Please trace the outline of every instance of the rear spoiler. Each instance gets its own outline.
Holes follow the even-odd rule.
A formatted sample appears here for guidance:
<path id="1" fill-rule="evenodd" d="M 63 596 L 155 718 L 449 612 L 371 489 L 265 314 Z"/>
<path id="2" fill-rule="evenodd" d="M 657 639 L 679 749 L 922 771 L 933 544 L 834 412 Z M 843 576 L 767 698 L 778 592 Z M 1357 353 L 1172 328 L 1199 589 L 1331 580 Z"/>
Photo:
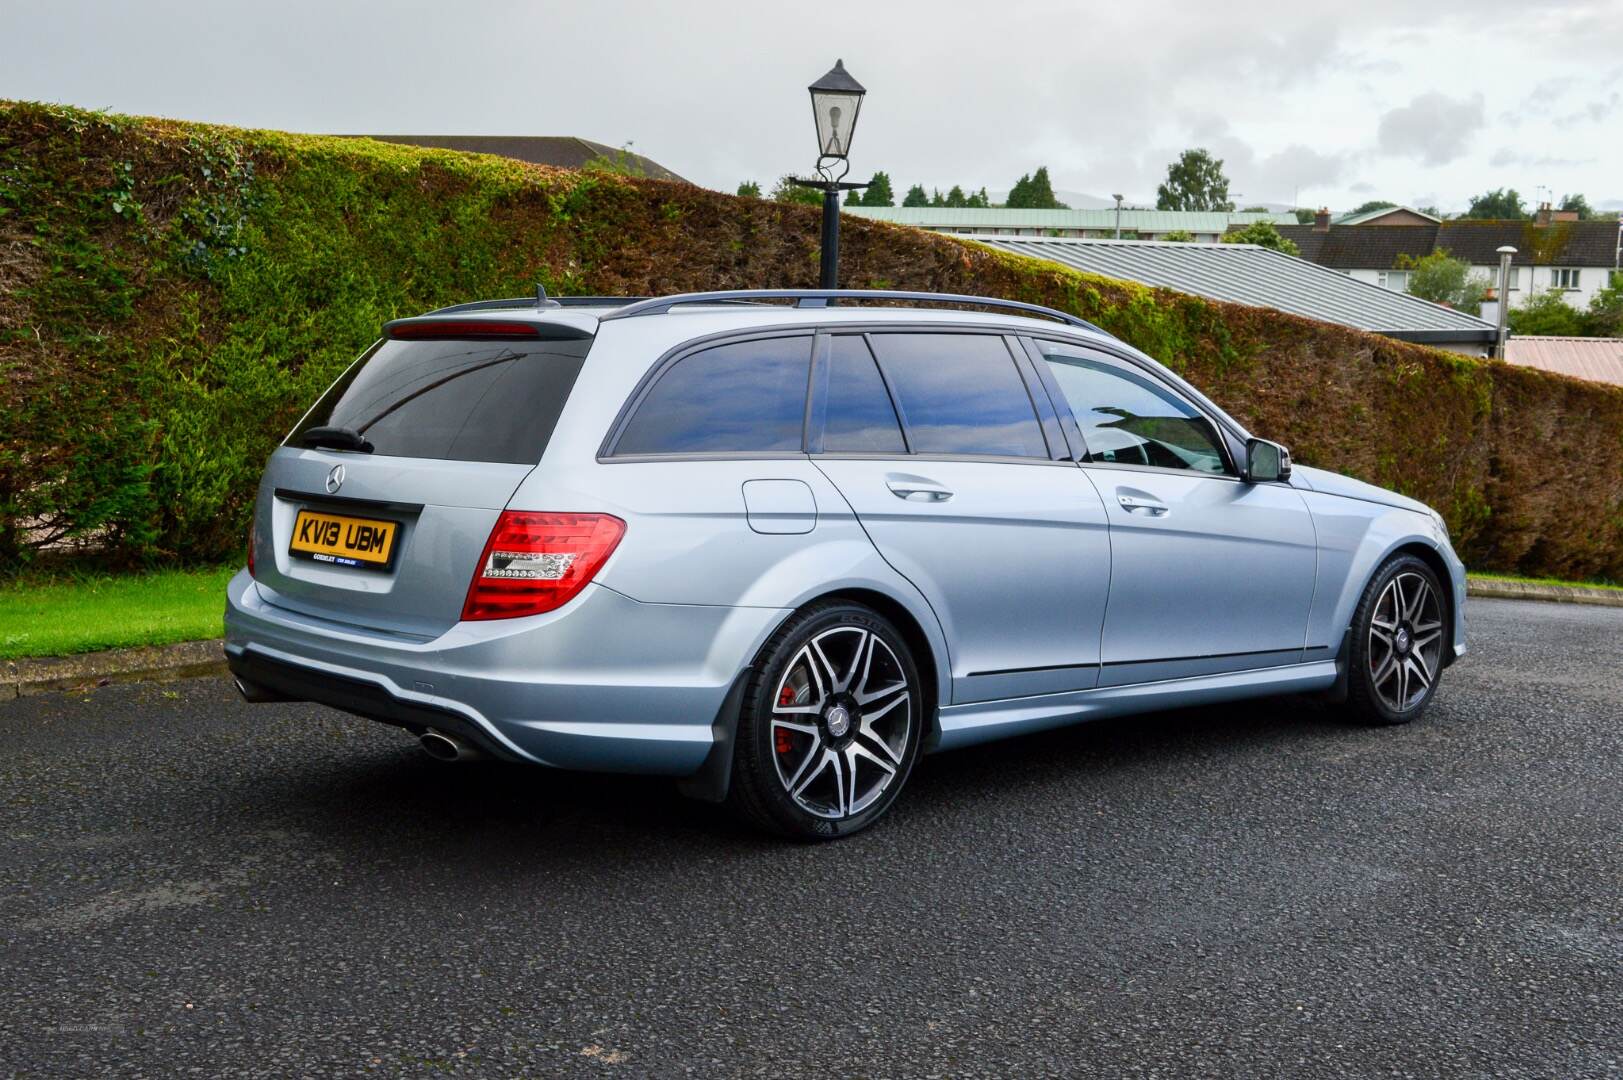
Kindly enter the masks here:
<path id="1" fill-rule="evenodd" d="M 383 337 L 395 340 L 587 340 L 595 336 L 592 330 L 565 322 L 542 319 L 515 319 L 439 317 L 431 315 L 393 320 L 383 326 Z"/>

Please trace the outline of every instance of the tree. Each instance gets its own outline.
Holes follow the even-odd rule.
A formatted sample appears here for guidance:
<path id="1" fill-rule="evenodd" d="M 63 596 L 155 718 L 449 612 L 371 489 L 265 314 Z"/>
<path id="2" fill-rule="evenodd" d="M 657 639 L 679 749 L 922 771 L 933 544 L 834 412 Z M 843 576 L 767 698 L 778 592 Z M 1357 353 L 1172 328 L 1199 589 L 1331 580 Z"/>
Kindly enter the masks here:
<path id="1" fill-rule="evenodd" d="M 1396 208 L 1399 204 L 1389 201 L 1376 199 L 1367 201 L 1354 209 L 1351 214 L 1361 214 L 1381 210 Z"/>
<path id="2" fill-rule="evenodd" d="M 1191 233 L 1185 230 L 1176 229 L 1163 234 L 1160 239 L 1167 242 L 1176 242 L 1185 243 L 1194 242 L 1195 238 Z"/>
<path id="3" fill-rule="evenodd" d="M 1579 220 L 1591 220 L 1595 215 L 1593 208 L 1589 205 L 1585 196 L 1580 193 L 1563 196 L 1558 206 L 1561 211 L 1576 211 Z"/>
<path id="4" fill-rule="evenodd" d="M 1529 217 L 1519 193 L 1513 188 L 1498 188 L 1472 198 L 1468 209 L 1463 217 L 1467 219 L 1488 220 L 1525 219 Z"/>
<path id="5" fill-rule="evenodd" d="M 990 208 L 992 204 L 986 188 L 984 185 L 977 192 L 968 196 L 966 200 L 966 206 L 974 208 Z"/>
<path id="6" fill-rule="evenodd" d="M 1589 336 L 1606 337 L 1623 337 L 1623 274 L 1614 276 L 1610 285 L 1596 293 L 1592 298 L 1585 316 L 1586 331 Z"/>
<path id="7" fill-rule="evenodd" d="M 888 174 L 882 171 L 876 171 L 873 175 L 872 179 L 861 198 L 860 204 L 864 206 L 883 207 L 895 206 L 895 201 L 890 178 Z"/>
<path id="8" fill-rule="evenodd" d="M 1294 242 L 1280 234 L 1272 223 L 1267 221 L 1256 221 L 1240 230 L 1226 233 L 1220 238 L 1222 243 L 1252 244 L 1278 251 L 1291 256 L 1300 256 L 1300 250 Z"/>
<path id="9" fill-rule="evenodd" d="M 1023 174 L 1014 184 L 1006 197 L 1005 206 L 1009 208 L 1026 208 L 1031 184 L 1030 174 Z"/>
<path id="10" fill-rule="evenodd" d="M 1023 175 L 1010 190 L 1005 205 L 1009 208 L 1048 209 L 1069 209 L 1068 205 L 1059 201 L 1054 192 L 1046 165 L 1040 166 L 1033 174 Z"/>
<path id="11" fill-rule="evenodd" d="M 1269 208 L 1262 205 L 1250 205 L 1242 208 L 1240 212 L 1247 213 L 1270 213 Z"/>
<path id="12" fill-rule="evenodd" d="M 1312 209 L 1299 207 L 1293 210 L 1298 224 L 1311 224 L 1315 223 L 1317 215 L 1317 211 Z"/>
<path id="13" fill-rule="evenodd" d="M 942 205 L 948 207 L 961 208 L 967 206 L 967 198 L 960 185 L 955 185 L 949 190 Z"/>
<path id="14" fill-rule="evenodd" d="M 740 197 L 754 198 L 759 199 L 761 196 L 761 189 L 759 183 L 751 180 L 739 183 L 736 194 Z"/>
<path id="15" fill-rule="evenodd" d="M 779 178 L 770 195 L 771 199 L 777 202 L 816 206 L 822 206 L 823 194 L 816 189 L 794 185 L 788 175 Z"/>
<path id="16" fill-rule="evenodd" d="M 1184 150 L 1177 161 L 1168 164 L 1166 181 L 1157 187 L 1157 210 L 1208 211 L 1233 211 L 1234 205 L 1228 198 L 1229 181 L 1222 169 L 1223 161 L 1215 158 L 1204 147 Z"/>
<path id="17" fill-rule="evenodd" d="M 1583 336 L 1586 329 L 1584 315 L 1567 303 L 1560 291 L 1546 290 L 1533 294 L 1521 307 L 1509 309 L 1507 320 L 1511 334 L 1522 335 Z"/>
<path id="18" fill-rule="evenodd" d="M 1479 313 L 1482 298 L 1490 284 L 1486 277 L 1471 274 L 1469 263 L 1451 257 L 1446 249 L 1438 249 L 1419 259 L 1404 255 L 1397 260 L 1396 268 L 1409 271 L 1409 283 L 1407 291 L 1411 295 L 1473 314 Z"/>
<path id="19" fill-rule="evenodd" d="M 901 206 L 908 207 L 924 207 L 929 205 L 929 197 L 921 184 L 914 184 L 908 189 Z"/>
<path id="20" fill-rule="evenodd" d="M 858 189 L 851 189 L 847 191 L 844 205 L 849 206 L 858 206 L 863 205 L 863 200 L 862 195 Z"/>

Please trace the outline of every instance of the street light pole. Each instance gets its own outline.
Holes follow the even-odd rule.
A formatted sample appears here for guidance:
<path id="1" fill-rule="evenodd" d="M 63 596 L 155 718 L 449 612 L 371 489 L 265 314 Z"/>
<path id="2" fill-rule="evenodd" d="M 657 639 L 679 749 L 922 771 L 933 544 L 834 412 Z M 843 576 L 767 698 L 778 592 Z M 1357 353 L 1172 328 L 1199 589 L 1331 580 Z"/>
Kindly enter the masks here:
<path id="1" fill-rule="evenodd" d="M 812 101 L 819 145 L 816 179 L 789 178 L 793 185 L 821 190 L 823 194 L 820 261 L 820 288 L 838 289 L 838 268 L 840 192 L 869 187 L 869 182 L 847 182 L 843 179 L 849 170 L 848 153 L 854 129 L 866 91 L 844 68 L 842 60 L 837 60 L 833 68 L 808 88 Z"/>
<path id="2" fill-rule="evenodd" d="M 1497 313 L 1497 326 L 1495 356 L 1502 361 L 1505 357 L 1508 331 L 1509 277 L 1512 259 L 1518 250 L 1513 246 L 1505 245 L 1496 249 L 1500 259 L 1499 268 L 1499 301 Z"/>
<path id="3" fill-rule="evenodd" d="M 1121 194 L 1112 194 L 1115 201 L 1115 216 L 1114 239 L 1121 240 L 1121 218 L 1122 204 L 1124 196 Z"/>

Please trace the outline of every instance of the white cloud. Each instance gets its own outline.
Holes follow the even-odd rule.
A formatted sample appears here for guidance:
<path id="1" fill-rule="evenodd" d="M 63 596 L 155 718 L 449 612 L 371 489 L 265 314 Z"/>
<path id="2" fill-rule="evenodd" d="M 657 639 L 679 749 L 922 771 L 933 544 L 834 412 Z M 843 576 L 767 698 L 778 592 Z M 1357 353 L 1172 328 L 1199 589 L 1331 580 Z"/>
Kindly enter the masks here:
<path id="1" fill-rule="evenodd" d="M 1377 131 L 1377 145 L 1384 154 L 1414 158 L 1426 165 L 1445 165 L 1463 156 L 1469 149 L 1477 133 L 1485 127 L 1483 95 L 1479 93 L 1468 99 L 1453 99 L 1437 91 L 1417 95 L 1408 105 L 1390 110 L 1381 117 Z"/>
<path id="2" fill-rule="evenodd" d="M 807 168 L 813 143 L 805 87 L 839 56 L 870 91 L 855 140 L 854 174 L 885 169 L 897 185 L 1007 189 L 1018 176 L 1046 162 L 1056 188 L 1149 201 L 1168 164 L 1183 148 L 1204 145 L 1223 158 L 1243 202 L 1301 201 L 1338 207 L 1423 189 L 1454 209 L 1487 187 L 1549 185 L 1600 199 L 1623 198 L 1623 141 L 1607 135 L 1623 106 L 1609 96 L 1623 89 L 1623 2 L 1610 0 L 1478 0 L 1365 0 L 1352 19 L 1344 0 L 1299 0 L 1285 20 L 1273 0 L 1194 5 L 1184 0 L 1144 0 L 1134 5 L 1081 5 L 1072 0 L 1004 0 L 989 24 L 984 4 L 961 0 L 830 1 L 816 16 L 845 33 L 808 34 L 805 8 L 688 0 L 679 11 L 655 0 L 461 0 L 452 10 L 429 0 L 282 0 L 271 7 L 202 0 L 58 0 L 36 5 L 0 1 L 0 97 L 62 101 L 125 112 L 297 130 L 580 135 L 637 149 L 693 181 L 722 189 Z M 536 42 L 534 58 L 496 57 L 491 28 L 506 40 Z M 185 63 L 151 64 L 151 56 L 184 57 Z M 351 43 L 369 43 L 359 62 Z"/>

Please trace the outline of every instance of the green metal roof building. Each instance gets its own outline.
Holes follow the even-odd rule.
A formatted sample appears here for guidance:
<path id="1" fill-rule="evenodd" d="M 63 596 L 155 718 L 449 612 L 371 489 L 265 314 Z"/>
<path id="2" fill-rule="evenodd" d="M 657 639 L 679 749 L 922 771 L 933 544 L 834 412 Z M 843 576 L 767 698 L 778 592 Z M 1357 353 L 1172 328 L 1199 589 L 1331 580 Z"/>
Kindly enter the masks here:
<path id="1" fill-rule="evenodd" d="M 1117 211 L 1113 208 L 1102 209 L 1052 210 L 993 208 L 904 207 L 845 206 L 841 211 L 850 215 L 908 225 L 944 233 L 977 236 L 1013 236 L 1106 239 L 1114 238 L 1117 225 Z M 1293 213 L 1168 211 L 1129 209 L 1120 210 L 1121 239 L 1160 239 L 1177 230 L 1191 234 L 1196 241 L 1215 243 L 1232 226 L 1243 227 L 1257 221 L 1295 225 L 1296 219 Z"/>

